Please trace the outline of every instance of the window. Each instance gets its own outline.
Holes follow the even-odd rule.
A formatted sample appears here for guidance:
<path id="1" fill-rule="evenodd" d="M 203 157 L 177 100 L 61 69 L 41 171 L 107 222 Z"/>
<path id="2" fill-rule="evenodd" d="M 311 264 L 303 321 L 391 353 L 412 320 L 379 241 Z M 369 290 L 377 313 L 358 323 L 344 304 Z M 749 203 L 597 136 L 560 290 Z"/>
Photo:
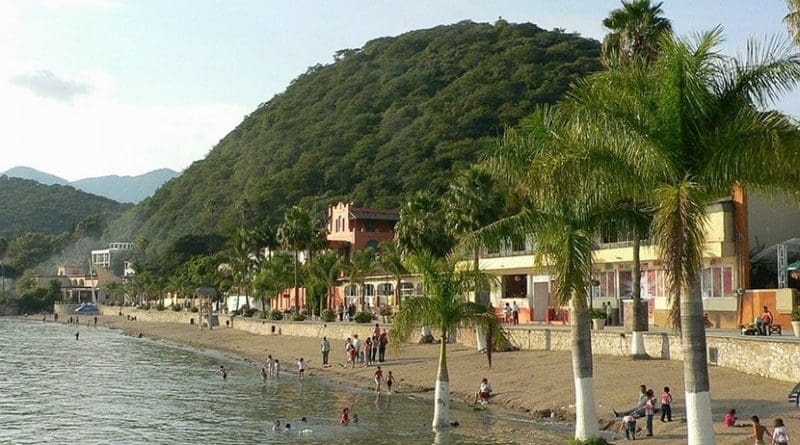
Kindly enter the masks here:
<path id="1" fill-rule="evenodd" d="M 592 292 L 591 294 L 593 298 L 607 298 L 616 297 L 617 293 L 617 278 L 616 271 L 606 271 L 604 272 L 600 272 L 594 273 Z"/>
<path id="2" fill-rule="evenodd" d="M 527 298 L 527 275 L 504 275 L 502 280 L 503 288 L 503 298 Z"/>
<path id="3" fill-rule="evenodd" d="M 413 283 L 403 282 L 400 285 L 400 291 L 402 296 L 405 297 L 409 297 L 414 295 L 415 287 Z"/>
<path id="4" fill-rule="evenodd" d="M 620 270 L 618 273 L 618 278 L 620 294 L 620 298 L 624 299 L 628 299 L 632 298 L 632 272 L 628 270 Z"/>
<path id="5" fill-rule="evenodd" d="M 703 297 L 718 297 L 729 296 L 733 294 L 733 278 L 732 267 L 718 265 L 704 268 L 701 275 L 701 288 Z"/>
<path id="6" fill-rule="evenodd" d="M 364 296 L 370 297 L 375 295 L 375 286 L 372 284 L 365 284 L 364 287 Z"/>
<path id="7" fill-rule="evenodd" d="M 664 270 L 660 269 L 649 269 L 645 270 L 642 270 L 641 279 L 641 297 L 644 299 L 654 298 L 655 297 L 666 296 L 665 285 L 666 274 Z"/>
<path id="8" fill-rule="evenodd" d="M 358 296 L 358 287 L 355 285 L 349 285 L 345 287 L 345 296 L 348 297 L 354 297 Z"/>
<path id="9" fill-rule="evenodd" d="M 367 220 L 368 221 L 364 221 L 365 231 L 368 232 L 375 232 L 376 230 L 376 226 L 375 221 Z"/>
<path id="10" fill-rule="evenodd" d="M 382 283 L 378 285 L 377 290 L 379 295 L 385 296 L 392 295 L 393 291 L 393 285 L 390 283 Z"/>

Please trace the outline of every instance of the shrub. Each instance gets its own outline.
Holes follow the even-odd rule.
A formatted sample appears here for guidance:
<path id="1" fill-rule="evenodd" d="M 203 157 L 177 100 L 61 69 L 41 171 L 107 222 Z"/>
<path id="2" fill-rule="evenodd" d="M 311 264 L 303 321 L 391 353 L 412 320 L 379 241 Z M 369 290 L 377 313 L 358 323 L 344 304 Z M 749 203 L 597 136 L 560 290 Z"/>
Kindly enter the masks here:
<path id="1" fill-rule="evenodd" d="M 166 308 L 164 304 L 162 303 L 158 303 L 156 306 L 156 310 L 159 311 L 164 311 Z"/>
<path id="2" fill-rule="evenodd" d="M 150 310 L 151 308 L 151 304 L 149 303 L 145 303 L 147 304 L 142 305 L 142 309 L 146 310 Z"/>
<path id="3" fill-rule="evenodd" d="M 259 318 L 262 319 L 268 319 L 270 315 L 270 312 L 266 312 L 260 312 Z"/>
<path id="4" fill-rule="evenodd" d="M 281 311 L 273 309 L 274 310 L 269 311 L 269 318 L 272 320 L 276 320 L 276 321 L 284 319 L 283 318 L 283 314 Z"/>
<path id="5" fill-rule="evenodd" d="M 171 309 L 176 312 L 179 312 L 181 310 L 181 306 L 177 304 L 173 304 L 172 306 L 171 304 Z"/>
<path id="6" fill-rule="evenodd" d="M 258 312 L 259 311 L 255 308 L 248 308 L 244 310 L 244 316 L 247 317 L 253 317 L 256 312 Z"/>
<path id="7" fill-rule="evenodd" d="M 605 312 L 598 309 L 589 309 L 589 314 L 592 319 L 606 319 L 606 315 Z"/>
<path id="8" fill-rule="evenodd" d="M 304 314 L 300 313 L 297 313 L 292 316 L 292 321 L 302 321 L 306 320 L 306 316 Z"/>
<path id="9" fill-rule="evenodd" d="M 373 317 L 371 313 L 365 312 L 357 312 L 354 317 L 354 321 L 357 323 L 370 323 L 373 319 Z"/>
<path id="10" fill-rule="evenodd" d="M 194 306 L 190 308 L 190 312 L 195 313 L 199 312 L 199 308 L 198 308 L 195 306 Z"/>
<path id="11" fill-rule="evenodd" d="M 608 445 L 608 442 L 604 439 L 600 437 L 591 437 L 590 439 L 584 440 L 570 439 L 568 442 L 569 445 Z"/>
<path id="12" fill-rule="evenodd" d="M 793 311 L 791 315 L 792 319 L 792 321 L 800 321 L 800 305 L 793 310 Z"/>
<path id="13" fill-rule="evenodd" d="M 321 321 L 326 322 L 331 322 L 335 321 L 336 317 L 336 316 L 333 311 L 329 309 L 324 309 L 326 310 L 322 311 L 321 317 Z"/>

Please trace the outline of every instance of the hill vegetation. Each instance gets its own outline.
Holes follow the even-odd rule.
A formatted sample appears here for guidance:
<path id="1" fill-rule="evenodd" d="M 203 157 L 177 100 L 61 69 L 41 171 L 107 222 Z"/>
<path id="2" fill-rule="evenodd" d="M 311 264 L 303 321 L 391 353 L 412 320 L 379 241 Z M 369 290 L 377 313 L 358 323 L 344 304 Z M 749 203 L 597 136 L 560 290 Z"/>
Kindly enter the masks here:
<path id="1" fill-rule="evenodd" d="M 197 162 L 115 223 L 112 236 L 119 239 L 147 238 L 154 247 L 188 234 L 217 233 L 230 234 L 235 227 L 276 220 L 293 204 L 321 207 L 337 200 L 351 200 L 366 206 L 395 207 L 419 190 L 441 192 L 456 171 L 474 162 L 486 145 L 530 113 L 535 104 L 557 102 L 573 81 L 599 69 L 600 43 L 558 30 L 549 32 L 531 24 L 509 24 L 501 20 L 493 25 L 466 22 L 372 40 L 359 49 L 338 50 L 331 65 L 316 65 L 294 80 L 283 93 L 262 104 L 216 146 L 205 159 Z"/>
<path id="2" fill-rule="evenodd" d="M 47 234 L 59 234 L 73 231 L 78 225 L 94 215 L 119 214 L 132 206 L 80 191 L 69 186 L 55 185 L 44 185 L 32 180 L 0 176 L 0 236 L 13 239 L 29 232 L 39 232 Z"/>

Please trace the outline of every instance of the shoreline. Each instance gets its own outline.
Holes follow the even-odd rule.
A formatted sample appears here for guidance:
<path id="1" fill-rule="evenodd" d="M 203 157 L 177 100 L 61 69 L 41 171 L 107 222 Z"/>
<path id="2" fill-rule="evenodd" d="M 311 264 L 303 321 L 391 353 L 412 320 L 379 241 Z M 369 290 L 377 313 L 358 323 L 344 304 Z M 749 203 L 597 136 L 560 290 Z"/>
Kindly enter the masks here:
<path id="1" fill-rule="evenodd" d="M 489 370 L 485 355 L 461 345 L 448 345 L 448 363 L 451 385 L 451 399 L 470 406 L 480 378 L 487 377 L 496 391 L 488 408 L 507 413 L 566 438 L 571 435 L 573 420 L 554 422 L 533 415 L 537 410 L 574 411 L 572 371 L 569 352 L 522 351 L 493 354 L 493 368 Z M 282 365 L 282 372 L 295 376 L 293 361 L 301 355 L 309 361 L 308 375 L 320 376 L 336 384 L 346 384 L 361 390 L 370 390 L 374 367 L 341 368 L 339 364 L 344 360 L 343 340 L 330 338 L 332 367 L 320 368 L 319 339 L 278 335 L 262 336 L 224 327 L 201 331 L 195 325 L 131 321 L 119 316 L 99 316 L 98 326 L 119 330 L 128 335 L 136 336 L 140 332 L 150 339 L 159 339 L 196 349 L 219 352 L 235 360 L 242 360 L 258 366 L 269 352 L 290 366 Z M 672 423 L 661 423 L 657 416 L 654 422 L 655 437 L 645 439 L 645 443 L 686 443 L 686 425 L 684 416 L 682 363 L 657 359 L 637 361 L 619 357 L 596 355 L 594 359 L 595 393 L 600 426 L 614 439 L 619 439 L 611 411 L 626 409 L 635 402 L 639 384 L 646 384 L 660 395 L 662 386 L 671 386 L 674 399 Z M 791 432 L 800 433 L 800 418 L 796 409 L 787 402 L 786 395 L 794 384 L 759 377 L 719 367 L 710 367 L 715 432 L 719 444 L 743 444 L 752 442 L 747 438 L 749 429 L 725 428 L 721 421 L 725 411 L 734 407 L 742 420 L 758 414 L 768 424 L 774 417 L 782 417 Z M 402 345 L 399 355 L 390 348 L 387 352 L 387 362 L 380 364 L 385 371 L 394 371 L 398 391 L 431 401 L 438 356 L 438 345 Z M 636 426 L 643 427 L 645 422 L 639 421 Z"/>

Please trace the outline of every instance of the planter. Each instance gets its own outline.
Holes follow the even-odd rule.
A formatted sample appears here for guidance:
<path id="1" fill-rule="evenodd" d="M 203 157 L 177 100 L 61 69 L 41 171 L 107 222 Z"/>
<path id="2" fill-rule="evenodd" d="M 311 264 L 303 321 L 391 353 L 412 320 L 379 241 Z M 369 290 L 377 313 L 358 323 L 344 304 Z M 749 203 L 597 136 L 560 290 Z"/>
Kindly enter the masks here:
<path id="1" fill-rule="evenodd" d="M 791 321 L 793 332 L 796 337 L 800 337 L 800 321 Z"/>
<path id="2" fill-rule="evenodd" d="M 603 330 L 603 329 L 605 325 L 605 319 L 595 318 L 596 319 L 592 319 L 592 323 L 594 331 L 595 330 Z"/>

